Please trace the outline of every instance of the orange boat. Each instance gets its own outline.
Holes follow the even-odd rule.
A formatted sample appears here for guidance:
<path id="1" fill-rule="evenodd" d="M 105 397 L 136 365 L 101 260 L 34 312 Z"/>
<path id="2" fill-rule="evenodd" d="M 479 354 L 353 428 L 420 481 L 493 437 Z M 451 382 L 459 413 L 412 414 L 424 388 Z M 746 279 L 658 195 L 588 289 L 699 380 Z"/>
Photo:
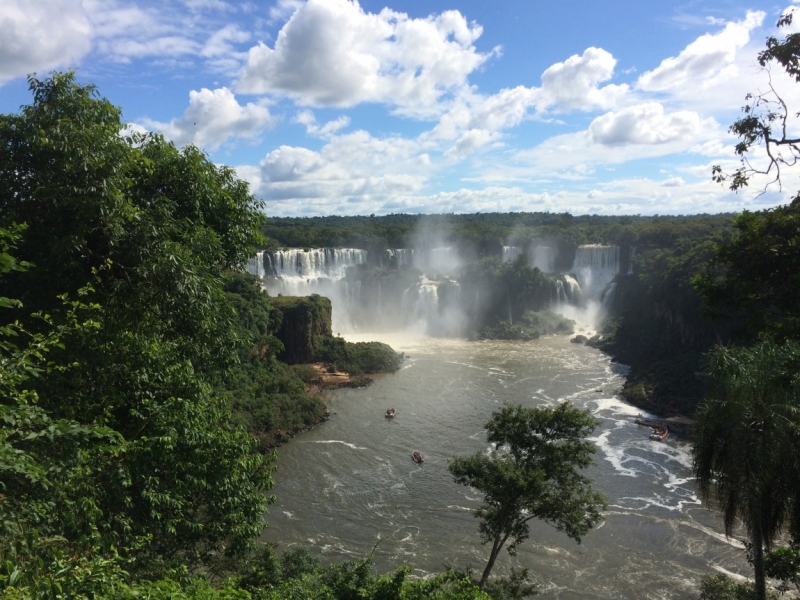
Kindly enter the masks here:
<path id="1" fill-rule="evenodd" d="M 668 435 L 669 431 L 667 427 L 663 427 L 656 429 L 654 429 L 652 434 L 650 435 L 650 439 L 656 441 L 663 441 Z"/>
<path id="2" fill-rule="evenodd" d="M 420 463 L 424 462 L 424 458 L 421 454 L 421 453 L 417 451 L 413 451 L 411 455 L 411 456 L 415 463 L 421 464 Z"/>

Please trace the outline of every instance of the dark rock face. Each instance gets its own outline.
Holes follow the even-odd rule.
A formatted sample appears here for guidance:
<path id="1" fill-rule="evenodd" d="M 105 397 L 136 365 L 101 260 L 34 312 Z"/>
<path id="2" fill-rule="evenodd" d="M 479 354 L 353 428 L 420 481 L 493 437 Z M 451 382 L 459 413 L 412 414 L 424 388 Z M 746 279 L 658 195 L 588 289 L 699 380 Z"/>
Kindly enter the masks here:
<path id="1" fill-rule="evenodd" d="M 588 340 L 587 336 L 581 335 L 577 335 L 569 341 L 572 343 L 581 344 L 585 344 Z"/>
<path id="2" fill-rule="evenodd" d="M 314 356 L 315 340 L 320 337 L 330 337 L 332 333 L 331 319 L 332 311 L 330 299 L 315 294 L 307 297 L 298 297 L 284 296 L 271 298 L 272 305 L 283 313 L 280 328 L 274 334 L 284 345 L 285 349 L 278 358 L 290 364 L 305 363 L 313 362 Z"/>

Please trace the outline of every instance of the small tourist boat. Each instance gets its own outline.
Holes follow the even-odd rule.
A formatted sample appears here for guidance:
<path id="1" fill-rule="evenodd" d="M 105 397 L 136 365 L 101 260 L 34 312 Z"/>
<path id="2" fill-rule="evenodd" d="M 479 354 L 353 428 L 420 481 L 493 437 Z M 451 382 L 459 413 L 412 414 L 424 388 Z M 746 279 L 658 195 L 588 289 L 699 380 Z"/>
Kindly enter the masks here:
<path id="1" fill-rule="evenodd" d="M 387 410 L 385 415 L 387 419 L 388 418 L 394 418 L 396 415 L 396 410 L 393 408 L 391 408 Z"/>
<path id="2" fill-rule="evenodd" d="M 417 451 L 413 451 L 411 455 L 412 459 L 418 464 L 424 462 L 424 458 L 421 454 L 421 453 Z"/>
<path id="3" fill-rule="evenodd" d="M 659 427 L 661 428 L 654 429 L 652 434 L 650 436 L 651 440 L 659 441 L 663 441 L 668 435 L 669 431 L 667 427 Z"/>

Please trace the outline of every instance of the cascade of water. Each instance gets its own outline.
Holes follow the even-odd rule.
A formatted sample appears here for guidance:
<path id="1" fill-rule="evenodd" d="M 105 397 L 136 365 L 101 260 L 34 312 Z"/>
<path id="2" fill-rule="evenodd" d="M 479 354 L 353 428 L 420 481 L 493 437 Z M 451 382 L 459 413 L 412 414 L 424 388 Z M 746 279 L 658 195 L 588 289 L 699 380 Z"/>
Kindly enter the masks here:
<path id="1" fill-rule="evenodd" d="M 578 247 L 572 269 L 580 285 L 580 289 L 588 299 L 598 299 L 605 288 L 617 274 L 619 269 L 619 247 L 611 245 L 591 244 Z"/>
<path id="2" fill-rule="evenodd" d="M 438 313 L 438 283 L 424 280 L 422 282 L 411 286 L 404 291 L 401 305 L 404 319 L 407 323 L 416 322 L 426 323 Z"/>
<path id="3" fill-rule="evenodd" d="M 601 296 L 601 305 L 604 310 L 607 311 L 611 308 L 613 302 L 616 294 L 617 283 L 611 282 L 603 292 Z"/>
<path id="4" fill-rule="evenodd" d="M 255 256 L 249 259 L 246 268 L 247 272 L 260 278 L 263 278 L 265 274 L 264 263 L 264 251 L 258 251 Z"/>
<path id="5" fill-rule="evenodd" d="M 566 291 L 566 295 L 568 299 L 573 302 L 576 302 L 580 300 L 582 296 L 581 287 L 577 280 L 569 274 L 565 274 L 564 279 Z"/>
<path id="6" fill-rule="evenodd" d="M 628 271 L 627 275 L 633 275 L 633 261 L 635 254 L 636 250 L 636 246 L 631 246 L 630 249 L 629 264 Z"/>
<path id="7" fill-rule="evenodd" d="M 359 279 L 355 281 L 344 281 L 344 294 L 349 306 L 357 306 L 361 300 L 361 293 L 362 283 Z"/>
<path id="8" fill-rule="evenodd" d="M 394 259 L 395 266 L 399 267 L 406 266 L 412 266 L 414 262 L 414 249 L 407 249 L 401 248 L 399 249 L 388 249 L 384 252 L 383 263 L 386 266 L 390 265 Z"/>
<path id="9" fill-rule="evenodd" d="M 555 271 L 555 254 L 553 248 L 546 246 L 536 246 L 529 251 L 529 263 L 532 267 L 536 267 L 545 273 L 551 273 Z"/>
<path id="10" fill-rule="evenodd" d="M 344 276 L 346 267 L 365 263 L 367 259 L 367 250 L 347 248 L 305 249 L 284 249 L 268 254 L 265 262 L 271 275 L 282 278 L 289 277 L 314 278 L 326 277 L 331 278 L 340 278 Z"/>
<path id="11" fill-rule="evenodd" d="M 512 262 L 516 260 L 518 256 L 522 254 L 522 250 L 520 247 L 512 246 L 503 246 L 501 259 L 503 263 Z"/>
<path id="12" fill-rule="evenodd" d="M 575 278 L 568 274 L 558 275 L 555 281 L 555 289 L 556 293 L 555 304 L 579 304 L 583 301 L 583 296 L 580 285 Z"/>
<path id="13" fill-rule="evenodd" d="M 305 249 L 284 249 L 264 254 L 265 286 L 270 293 L 297 296 L 304 296 L 316 293 L 330 298 L 333 305 L 333 317 L 335 330 L 349 326 L 354 320 L 351 314 L 359 310 L 361 305 L 361 281 L 343 282 L 347 268 L 366 263 L 368 254 L 366 250 L 349 248 Z"/>
<path id="14" fill-rule="evenodd" d="M 568 302 L 568 298 L 565 292 L 564 287 L 564 282 L 560 280 L 555 280 L 556 290 L 556 304 L 564 304 Z"/>

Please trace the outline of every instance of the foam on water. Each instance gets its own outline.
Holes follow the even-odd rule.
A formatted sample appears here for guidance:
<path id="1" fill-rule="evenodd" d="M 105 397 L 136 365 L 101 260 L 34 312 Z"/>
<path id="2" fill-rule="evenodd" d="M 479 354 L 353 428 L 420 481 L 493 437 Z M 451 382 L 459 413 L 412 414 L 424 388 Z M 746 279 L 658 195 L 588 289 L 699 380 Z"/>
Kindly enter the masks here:
<path id="1" fill-rule="evenodd" d="M 587 471 L 596 489 L 608 495 L 610 507 L 603 526 L 591 531 L 578 546 L 542 522 L 531 522 L 531 541 L 521 546 L 516 560 L 503 555 L 497 567 L 501 573 L 511 565 L 530 567 L 541 579 L 541 591 L 551 598 L 640 598 L 642 589 L 658 589 L 664 598 L 696 597 L 698 573 L 708 572 L 712 563 L 734 572 L 748 572 L 742 551 L 723 537 L 720 519 L 700 505 L 691 474 L 691 457 L 686 443 L 670 436 L 664 443 L 649 441 L 649 430 L 632 424 L 639 411 L 612 394 L 624 381 L 624 370 L 595 349 L 569 343 L 568 338 L 544 338 L 531 342 L 486 342 L 383 336 L 364 336 L 389 343 L 412 357 L 397 374 L 380 378 L 370 388 L 338 391 L 326 398 L 336 417 L 281 448 L 274 492 L 278 499 L 264 540 L 290 543 L 312 538 L 325 561 L 367 556 L 377 535 L 390 535 L 374 556 L 380 572 L 407 561 L 418 574 L 441 571 L 443 562 L 480 569 L 486 558 L 471 511 L 478 506 L 483 495 L 455 484 L 447 470 L 448 458 L 490 451 L 483 427 L 492 411 L 505 402 L 541 407 L 567 398 L 580 408 L 587 408 L 601 421 L 592 438 L 597 447 L 596 464 Z M 310 454 L 309 447 L 298 440 L 351 448 Z M 427 457 L 423 465 L 412 464 L 409 453 L 416 448 Z M 389 405 L 398 408 L 398 417 L 390 423 L 382 415 Z M 291 520 L 280 512 L 282 506 L 297 517 Z"/>
<path id="2" fill-rule="evenodd" d="M 369 448 L 364 447 L 360 447 L 350 443 L 339 440 L 313 440 L 312 443 L 325 444 L 341 444 L 356 450 L 366 450 Z"/>

